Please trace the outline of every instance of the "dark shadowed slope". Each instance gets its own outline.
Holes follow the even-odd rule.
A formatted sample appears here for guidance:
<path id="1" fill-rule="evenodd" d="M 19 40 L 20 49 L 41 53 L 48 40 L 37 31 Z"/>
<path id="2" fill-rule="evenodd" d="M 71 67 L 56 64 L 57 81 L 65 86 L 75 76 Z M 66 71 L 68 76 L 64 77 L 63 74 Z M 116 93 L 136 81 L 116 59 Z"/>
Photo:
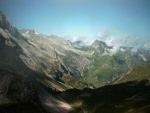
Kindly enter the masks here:
<path id="1" fill-rule="evenodd" d="M 115 85 L 110 85 L 106 86 L 96 89 L 89 89 L 79 90 L 75 89 L 69 90 L 61 94 L 60 96 L 73 106 L 74 110 L 71 112 L 69 113 L 86 113 L 84 112 L 91 113 L 149 113 L 150 111 L 150 85 L 148 80 L 144 80 L 142 81 L 138 81 L 140 82 L 134 81 L 128 82 Z"/>
<path id="2" fill-rule="evenodd" d="M 31 46 L 25 38 L 13 27 L 11 25 L 6 19 L 5 14 L 4 16 L 1 12 L 0 14 L 0 111 L 3 113 L 9 112 L 12 113 L 25 113 L 23 112 L 30 113 L 41 113 L 45 112 L 56 113 L 62 112 L 63 113 L 67 113 L 71 108 L 68 104 L 57 99 L 50 94 L 45 88 L 41 87 L 41 86 L 37 80 L 37 78 L 44 78 L 44 75 L 43 75 L 37 71 L 34 70 L 28 65 L 25 62 L 26 59 L 23 60 L 23 58 L 29 58 L 20 44 L 25 45 L 27 45 L 24 47 L 29 47 Z"/>
<path id="3" fill-rule="evenodd" d="M 150 72 L 149 67 L 150 65 L 145 65 L 134 68 L 130 73 L 124 75 L 112 83 L 112 85 L 108 85 L 100 88 L 94 89 L 90 89 L 78 90 L 76 89 L 68 90 L 59 95 L 73 106 L 75 110 L 71 112 L 74 113 L 86 113 L 84 112 L 91 113 L 101 113 L 99 112 L 106 113 L 149 113 L 150 111 L 150 80 L 149 82 L 150 76 Z"/>

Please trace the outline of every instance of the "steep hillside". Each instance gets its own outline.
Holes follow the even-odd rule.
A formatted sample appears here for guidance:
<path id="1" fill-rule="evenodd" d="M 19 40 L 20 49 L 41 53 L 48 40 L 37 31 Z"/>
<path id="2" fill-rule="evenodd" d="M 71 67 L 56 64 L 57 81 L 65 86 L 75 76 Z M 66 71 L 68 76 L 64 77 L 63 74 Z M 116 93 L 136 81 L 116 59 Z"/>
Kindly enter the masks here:
<path id="1" fill-rule="evenodd" d="M 53 88 L 51 84 L 48 88 L 45 84 L 43 85 L 38 79 L 42 80 L 47 79 L 45 80 L 49 81 L 46 75 L 37 69 L 38 65 L 34 65 L 32 61 L 29 57 L 32 53 L 28 54 L 26 54 L 28 48 L 32 47 L 33 45 L 28 42 L 18 31 L 16 28 L 12 27 L 10 23 L 7 21 L 5 16 L 1 12 L 0 14 L 0 111 L 3 113 L 10 112 L 15 113 L 13 112 L 22 113 L 20 112 L 38 113 L 50 111 L 53 113 L 60 111 L 64 113 L 68 112 L 71 108 L 68 104 L 52 96 L 50 92 L 54 92 L 49 89 Z M 54 91 L 58 86 L 61 88 L 67 88 L 53 79 L 52 78 L 50 83 L 54 85 Z M 50 105 L 54 103 L 55 103 L 55 108 Z M 29 65 L 26 60 L 31 61 Z M 38 50 L 35 48 L 33 48 L 33 50 Z M 35 58 L 36 60 L 39 58 Z"/>
<path id="2" fill-rule="evenodd" d="M 117 79 L 114 81 L 113 80 L 113 84 L 124 83 L 122 82 L 133 81 L 137 81 L 146 80 L 150 80 L 150 64 L 146 64 L 148 65 L 142 65 L 134 68 L 126 74 L 125 74 L 121 77 Z"/>
<path id="3" fill-rule="evenodd" d="M 67 74 L 69 76 L 73 73 L 69 70 L 71 69 L 66 68 L 60 58 L 59 60 L 58 54 L 56 50 L 59 49 L 61 53 L 59 54 L 66 54 L 62 52 L 66 50 L 64 49 L 60 49 L 61 47 L 56 45 L 55 43 L 62 43 L 62 46 L 64 46 L 64 48 L 71 48 L 64 45 L 68 42 L 60 38 L 58 38 L 54 36 L 50 36 L 50 38 L 43 38 L 46 36 L 39 34 L 38 36 L 38 33 L 33 30 L 28 31 L 28 35 L 31 35 L 32 38 L 28 39 L 21 35 L 16 28 L 12 27 L 5 16 L 1 12 L 0 26 L 0 54 L 0 68 L 8 70 L 25 75 L 32 76 L 39 74 L 48 76 L 48 77 L 52 78 L 52 80 L 56 85 L 50 86 L 52 87 L 56 89 L 57 89 L 57 87 L 63 87 L 65 89 L 63 85 L 64 83 L 61 78 L 62 78 L 63 74 Z M 85 85 L 79 86 L 81 88 L 88 87 L 87 83 L 85 81 Z M 60 86 L 57 85 L 61 84 Z M 80 83 L 81 82 L 77 83 L 80 84 Z M 60 82 L 62 83 L 57 83 Z"/>
<path id="4" fill-rule="evenodd" d="M 82 51 L 81 51 L 73 46 L 67 41 L 59 37 L 53 35 L 49 36 L 44 35 L 36 32 L 33 30 L 20 30 L 20 33 L 27 38 L 28 42 L 32 44 L 37 48 L 39 52 L 43 53 L 43 56 L 40 56 L 47 61 L 47 64 L 44 63 L 46 68 L 50 68 L 49 64 L 48 66 L 46 65 L 50 62 L 54 62 L 55 61 L 61 64 L 65 70 L 66 71 L 72 75 L 75 76 L 81 76 L 81 74 L 85 65 L 89 65 L 90 63 L 86 56 L 89 56 L 93 53 L 89 53 Z M 50 71 L 55 71 L 54 69 L 50 70 L 42 69 L 47 73 L 45 74 L 49 74 Z M 34 56 L 34 57 L 38 57 L 36 53 Z M 48 58 L 44 58 L 46 57 L 44 55 L 48 56 Z M 58 66 L 57 68 L 62 68 Z M 81 65 L 78 64 L 80 63 Z M 52 74 L 51 72 L 50 74 Z M 32 50 L 31 51 L 32 53 Z"/>

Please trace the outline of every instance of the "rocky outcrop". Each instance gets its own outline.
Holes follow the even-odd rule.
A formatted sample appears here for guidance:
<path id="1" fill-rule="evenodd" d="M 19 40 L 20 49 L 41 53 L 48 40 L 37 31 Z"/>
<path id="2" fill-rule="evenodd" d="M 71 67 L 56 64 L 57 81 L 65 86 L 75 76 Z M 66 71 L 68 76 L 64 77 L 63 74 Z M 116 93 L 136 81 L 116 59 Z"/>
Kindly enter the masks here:
<path id="1" fill-rule="evenodd" d="M 92 43 L 91 47 L 95 48 L 98 52 L 102 54 L 103 53 L 108 49 L 110 48 L 105 44 L 107 43 L 97 40 L 96 40 Z"/>
<path id="2" fill-rule="evenodd" d="M 32 101 L 37 98 L 36 96 L 36 92 L 34 87 L 29 78 L 26 77 L 22 75 L 20 75 L 16 73 L 8 71 L 1 69 L 0 70 L 0 104 L 12 102 L 16 101 L 17 103 L 17 101 L 22 102 L 27 102 Z"/>

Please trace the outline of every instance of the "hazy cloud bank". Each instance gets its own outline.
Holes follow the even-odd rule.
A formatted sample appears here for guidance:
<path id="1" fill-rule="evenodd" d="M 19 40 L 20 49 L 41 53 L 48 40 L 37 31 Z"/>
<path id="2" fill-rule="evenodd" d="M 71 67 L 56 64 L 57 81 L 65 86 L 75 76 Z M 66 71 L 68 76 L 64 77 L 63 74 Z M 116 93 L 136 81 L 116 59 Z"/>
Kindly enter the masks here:
<path id="1" fill-rule="evenodd" d="M 115 51 L 117 47 L 123 46 L 128 47 L 140 48 L 149 49 L 150 51 L 150 42 L 149 42 L 145 40 L 143 40 L 143 37 L 138 35 L 129 35 L 131 34 L 118 35 L 115 33 L 113 33 L 106 29 L 102 30 L 100 30 L 97 34 L 97 39 L 101 41 L 103 41 L 109 46 L 116 46 L 115 49 Z"/>

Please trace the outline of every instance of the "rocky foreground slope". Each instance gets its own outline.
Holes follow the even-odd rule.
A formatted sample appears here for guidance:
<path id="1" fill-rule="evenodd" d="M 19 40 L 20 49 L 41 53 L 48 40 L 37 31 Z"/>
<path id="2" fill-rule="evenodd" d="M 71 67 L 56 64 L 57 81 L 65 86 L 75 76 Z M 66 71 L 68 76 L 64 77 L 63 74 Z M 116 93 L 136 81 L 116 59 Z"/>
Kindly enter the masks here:
<path id="1" fill-rule="evenodd" d="M 61 84 L 52 79 L 50 80 L 47 79 L 47 83 L 51 81 L 52 86 L 51 84 L 47 89 L 47 86 L 42 84 L 42 80 L 44 81 L 45 77 L 44 74 L 39 71 L 38 68 L 37 63 L 34 67 L 34 62 L 30 61 L 32 65 L 28 65 L 26 59 L 30 60 L 29 56 L 27 56 L 33 53 L 27 54 L 26 54 L 25 50 L 27 49 L 33 46 L 33 45 L 28 42 L 18 31 L 16 28 L 12 27 L 10 23 L 7 21 L 5 16 L 1 12 L 0 14 L 0 111 L 3 113 L 9 112 L 16 113 L 24 112 L 28 113 L 39 113 L 48 112 L 55 113 L 59 111 L 62 111 L 62 113 L 65 113 L 71 110 L 71 106 L 68 104 L 58 99 L 50 94 L 49 91 L 52 91 L 53 85 L 57 86 L 59 83 L 61 88 Z M 39 50 L 36 48 L 32 48 L 36 51 Z M 58 86 L 57 90 L 59 91 L 61 90 Z M 21 46 L 25 45 L 23 46 L 27 48 L 26 49 L 25 49 Z M 68 88 L 62 85 L 62 87 L 66 88 L 67 89 Z M 56 86 L 55 89 L 56 91 Z"/>

